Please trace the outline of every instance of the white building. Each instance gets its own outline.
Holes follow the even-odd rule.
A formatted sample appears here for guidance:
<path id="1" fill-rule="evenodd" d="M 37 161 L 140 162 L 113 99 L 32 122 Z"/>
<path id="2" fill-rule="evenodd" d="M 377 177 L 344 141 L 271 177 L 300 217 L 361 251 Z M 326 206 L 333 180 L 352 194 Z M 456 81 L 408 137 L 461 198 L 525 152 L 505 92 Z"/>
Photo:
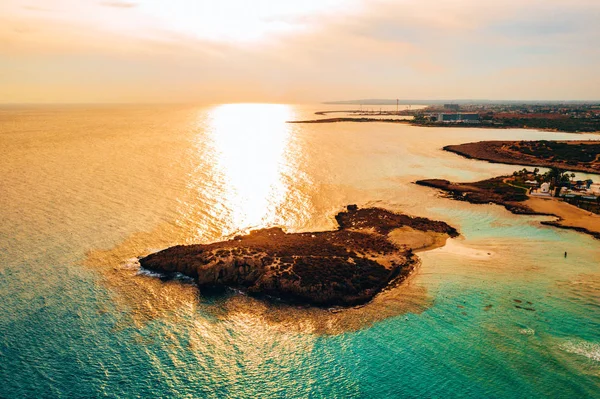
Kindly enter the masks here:
<path id="1" fill-rule="evenodd" d="M 544 183 L 542 183 L 540 187 L 540 192 L 545 194 L 549 194 L 550 192 L 550 184 L 546 182 Z"/>

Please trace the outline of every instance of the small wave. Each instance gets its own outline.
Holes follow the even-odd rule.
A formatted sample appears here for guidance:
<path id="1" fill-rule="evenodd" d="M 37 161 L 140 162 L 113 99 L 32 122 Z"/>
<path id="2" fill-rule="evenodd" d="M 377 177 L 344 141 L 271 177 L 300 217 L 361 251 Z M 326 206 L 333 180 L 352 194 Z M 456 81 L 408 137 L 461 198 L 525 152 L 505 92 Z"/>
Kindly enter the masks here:
<path id="1" fill-rule="evenodd" d="M 140 267 L 137 273 L 137 275 L 141 275 L 150 277 L 159 278 L 164 278 L 166 277 L 164 274 L 148 270 L 141 267 Z"/>
<path id="2" fill-rule="evenodd" d="M 126 269 L 138 269 L 141 267 L 138 258 L 131 258 L 126 260 L 122 267 Z"/>
<path id="3" fill-rule="evenodd" d="M 162 273 L 148 270 L 143 268 L 140 263 L 138 258 L 131 258 L 126 260 L 122 266 L 125 269 L 137 270 L 137 275 L 141 275 L 150 277 L 159 278 L 163 279 L 169 277 L 169 279 L 180 281 L 184 283 L 192 283 L 196 281 L 194 279 L 181 273 L 177 272 L 169 275 Z"/>
<path id="4" fill-rule="evenodd" d="M 600 362 L 600 344 L 584 341 L 580 341 L 572 342 L 570 341 L 560 345 L 560 349 L 561 349 L 569 353 L 577 354 L 588 358 L 592 360 Z"/>
<path id="5" fill-rule="evenodd" d="M 173 275 L 173 280 L 175 280 L 187 283 L 195 283 L 195 281 L 193 278 L 178 272 Z"/>
<path id="6" fill-rule="evenodd" d="M 194 279 L 190 277 L 178 272 L 174 273 L 162 273 L 148 270 L 143 268 L 144 267 L 140 267 L 136 274 L 149 277 L 156 278 L 163 280 L 174 280 L 184 284 L 191 284 L 195 285 L 196 283 Z"/>
<path id="7" fill-rule="evenodd" d="M 229 290 L 238 295 L 246 296 L 248 294 L 242 290 L 234 288 L 229 288 Z"/>
<path id="8" fill-rule="evenodd" d="M 523 329 L 519 329 L 519 333 L 523 335 L 533 335 L 535 334 L 535 330 L 531 328 L 521 328 Z"/>

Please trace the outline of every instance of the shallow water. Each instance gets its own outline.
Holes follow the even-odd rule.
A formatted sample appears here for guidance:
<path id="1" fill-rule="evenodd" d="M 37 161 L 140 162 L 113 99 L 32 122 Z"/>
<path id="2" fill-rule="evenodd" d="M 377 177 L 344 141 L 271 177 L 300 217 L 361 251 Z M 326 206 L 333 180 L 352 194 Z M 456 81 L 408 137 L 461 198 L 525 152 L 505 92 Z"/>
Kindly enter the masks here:
<path id="1" fill-rule="evenodd" d="M 497 206 L 468 204 L 439 197 L 435 190 L 411 184 L 415 179 L 436 177 L 459 181 L 476 180 L 511 172 L 519 167 L 468 160 L 440 150 L 444 145 L 491 139 L 581 139 L 581 135 L 515 130 L 425 128 L 385 124 L 285 124 L 286 119 L 310 119 L 324 106 L 239 105 L 179 106 L 11 107 L 0 110 L 0 397 L 440 397 L 600 397 L 600 247 L 597 240 L 581 234 L 540 225 L 541 217 L 516 216 Z M 420 254 L 422 266 L 407 284 L 385 293 L 365 308 L 334 312 L 269 305 L 234 292 L 220 297 L 204 296 L 187 280 L 164 283 L 160 279 L 139 275 L 133 258 L 177 243 L 210 242 L 253 228 L 279 225 L 292 232 L 334 228 L 334 214 L 350 203 L 376 206 L 446 221 L 463 234 L 443 248 Z"/>

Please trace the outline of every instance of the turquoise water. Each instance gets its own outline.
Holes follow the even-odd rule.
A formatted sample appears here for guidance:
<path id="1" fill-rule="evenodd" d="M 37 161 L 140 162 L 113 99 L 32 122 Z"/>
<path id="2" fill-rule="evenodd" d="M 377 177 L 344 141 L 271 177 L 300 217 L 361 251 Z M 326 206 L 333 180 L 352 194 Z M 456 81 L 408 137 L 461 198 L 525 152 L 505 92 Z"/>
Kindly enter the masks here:
<path id="1" fill-rule="evenodd" d="M 427 129 L 379 124 L 293 126 L 256 120 L 261 132 L 241 125 L 230 126 L 219 119 L 247 111 L 215 107 L 115 108 L 3 110 L 0 114 L 0 170 L 2 174 L 0 207 L 0 397 L 215 397 L 393 397 L 600 397 L 600 248 L 597 239 L 540 225 L 541 217 L 514 216 L 500 207 L 461 203 L 438 197 L 436 192 L 410 183 L 420 177 L 479 179 L 513 171 L 513 167 L 466 160 L 439 150 L 443 144 L 497 138 L 569 138 L 573 136 L 529 131 L 488 131 L 476 129 Z M 340 316 L 331 328 L 316 328 L 319 320 L 332 320 L 327 312 L 311 314 L 281 305 L 268 306 L 231 292 L 223 297 L 205 297 L 186 281 L 169 283 L 136 274 L 128 258 L 180 242 L 210 241 L 250 227 L 279 224 L 291 231 L 331 228 L 333 214 L 347 203 L 368 204 L 444 220 L 460 229 L 462 236 L 445 247 L 420 254 L 423 263 L 404 291 L 415 290 L 421 307 L 395 310 L 396 302 L 370 305 L 347 316 L 366 320 L 356 325 Z M 284 107 L 282 117 L 310 115 L 315 106 Z M 270 130 L 269 135 L 245 142 L 238 132 L 258 135 Z M 383 308 L 390 310 L 390 317 L 374 317 Z M 264 118 L 283 110 L 268 108 Z"/>

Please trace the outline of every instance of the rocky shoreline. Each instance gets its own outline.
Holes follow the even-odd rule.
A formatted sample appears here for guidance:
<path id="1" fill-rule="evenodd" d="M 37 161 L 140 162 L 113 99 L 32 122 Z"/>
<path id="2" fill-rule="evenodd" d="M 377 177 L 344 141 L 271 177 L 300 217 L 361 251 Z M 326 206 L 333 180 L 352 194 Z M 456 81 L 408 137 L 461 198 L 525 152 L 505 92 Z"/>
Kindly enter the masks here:
<path id="1" fill-rule="evenodd" d="M 483 141 L 479 142 L 467 143 L 456 145 L 443 146 L 443 150 L 460 155 L 466 158 L 482 160 L 494 163 L 544 167 L 555 167 L 566 170 L 583 172 L 588 173 L 600 173 L 600 162 L 597 160 L 591 162 L 575 161 L 558 158 L 555 152 L 552 158 L 542 158 L 539 149 L 536 151 L 526 147 L 533 145 L 543 143 L 540 141 L 536 142 L 508 141 Z M 600 141 L 570 141 L 568 142 L 546 142 L 573 146 L 580 145 L 588 146 L 600 144 Z M 524 147 L 520 151 L 519 147 Z"/>
<path id="2" fill-rule="evenodd" d="M 467 183 L 454 183 L 447 180 L 437 179 L 431 179 L 419 180 L 415 182 L 418 185 L 434 188 L 441 190 L 445 193 L 447 197 L 455 200 L 464 201 L 474 204 L 487 204 L 492 203 L 503 206 L 511 212 L 516 214 L 535 215 L 539 214 L 523 203 L 527 198 L 525 191 L 516 187 L 505 184 L 503 180 L 509 176 L 502 176 L 477 182 Z"/>
<path id="3" fill-rule="evenodd" d="M 433 242 L 458 236 L 457 230 L 443 222 L 399 214 L 378 208 L 360 208 L 351 204 L 345 212 L 341 212 L 335 217 L 339 227 L 334 231 L 286 234 L 281 228 L 261 229 L 230 240 L 205 245 L 175 246 L 139 259 L 140 265 L 145 269 L 170 276 L 179 273 L 194 278 L 200 288 L 234 288 L 256 296 L 277 298 L 288 302 L 322 307 L 337 306 L 353 306 L 366 303 L 391 284 L 401 282 L 412 272 L 418 263 L 418 258 L 412 251 L 431 247 Z"/>

